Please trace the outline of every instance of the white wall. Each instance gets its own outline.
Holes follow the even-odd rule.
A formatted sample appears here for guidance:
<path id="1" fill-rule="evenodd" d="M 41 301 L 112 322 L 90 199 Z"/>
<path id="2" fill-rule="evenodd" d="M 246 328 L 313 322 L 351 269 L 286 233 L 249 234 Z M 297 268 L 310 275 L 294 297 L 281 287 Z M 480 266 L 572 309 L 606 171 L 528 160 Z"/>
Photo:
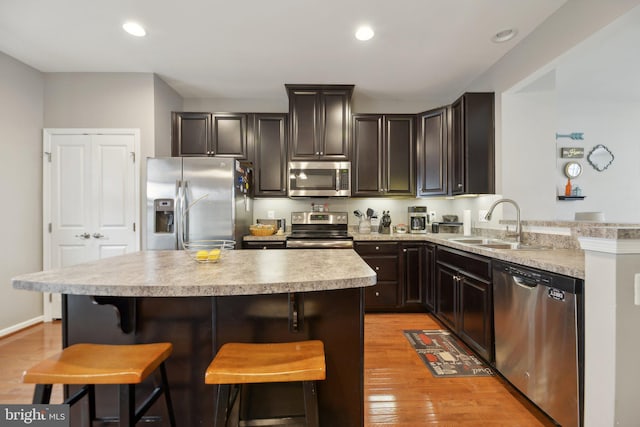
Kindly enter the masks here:
<path id="1" fill-rule="evenodd" d="M 3 153 L 0 157 L 0 180 L 5 207 L 0 210 L 0 222 L 3 226 L 2 235 L 3 243 L 0 247 L 0 335 L 11 332 L 16 327 L 38 318 L 42 315 L 42 297 L 40 293 L 12 289 L 10 279 L 16 275 L 40 270 L 42 266 L 42 138 L 44 79 L 42 73 L 0 52 L 0 143 Z"/>
<path id="2" fill-rule="evenodd" d="M 556 194 L 565 182 L 562 177 L 563 162 L 557 159 L 555 132 L 562 130 L 567 126 L 577 125 L 578 117 L 592 124 L 597 113 L 588 105 L 595 103 L 571 97 L 571 101 L 561 100 L 562 83 L 585 73 L 598 71 L 597 62 L 594 67 L 573 69 L 573 75 L 562 74 L 562 61 L 571 61 L 572 49 L 577 49 L 576 57 L 590 48 L 586 39 L 638 5 L 640 1 L 620 0 L 601 2 L 593 0 L 569 0 L 567 3 L 483 75 L 468 87 L 467 91 L 494 91 L 496 95 L 496 191 L 521 203 L 523 219 L 572 219 L 575 211 L 602 210 L 607 202 L 595 195 L 596 187 L 587 185 L 586 177 L 575 183 L 583 187 L 588 202 L 561 202 L 556 200 Z M 610 197 L 628 197 L 628 191 L 618 191 L 622 183 L 608 182 Z M 616 213 L 610 215 L 611 219 L 636 222 L 638 217 L 622 216 L 621 212 L 630 210 L 616 208 Z M 556 79 L 550 79 L 557 68 Z M 597 120 L 604 124 L 605 120 L 600 116 Z M 638 57 L 630 52 L 629 58 Z"/>
<path id="3" fill-rule="evenodd" d="M 154 157 L 164 157 L 171 156 L 171 111 L 183 111 L 183 99 L 179 94 L 155 74 L 153 79 L 154 85 L 154 120 L 155 128 Z"/>

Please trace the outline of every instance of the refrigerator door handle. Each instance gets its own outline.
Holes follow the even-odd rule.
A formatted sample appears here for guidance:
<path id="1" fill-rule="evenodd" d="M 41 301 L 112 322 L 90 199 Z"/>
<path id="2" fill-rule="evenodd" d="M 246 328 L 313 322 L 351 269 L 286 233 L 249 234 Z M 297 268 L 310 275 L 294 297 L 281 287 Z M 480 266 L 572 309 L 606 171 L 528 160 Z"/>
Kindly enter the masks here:
<path id="1" fill-rule="evenodd" d="M 183 189 L 184 189 L 182 180 L 176 180 L 176 214 L 177 238 L 178 250 L 184 249 L 184 209 L 184 198 Z"/>

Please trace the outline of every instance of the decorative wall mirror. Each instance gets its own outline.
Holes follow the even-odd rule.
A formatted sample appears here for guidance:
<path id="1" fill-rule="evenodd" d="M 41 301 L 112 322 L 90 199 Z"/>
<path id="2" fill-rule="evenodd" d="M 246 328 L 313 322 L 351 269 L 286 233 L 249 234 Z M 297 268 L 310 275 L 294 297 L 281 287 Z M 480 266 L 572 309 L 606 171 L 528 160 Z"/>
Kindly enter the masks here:
<path id="1" fill-rule="evenodd" d="M 605 145 L 599 144 L 592 149 L 587 158 L 587 159 L 594 169 L 601 172 L 608 168 L 608 166 L 614 161 L 614 155 Z"/>
<path id="2" fill-rule="evenodd" d="M 577 178 L 582 172 L 582 167 L 580 163 L 576 162 L 569 162 L 565 164 L 564 172 L 567 177 L 567 178 L 572 179 Z"/>

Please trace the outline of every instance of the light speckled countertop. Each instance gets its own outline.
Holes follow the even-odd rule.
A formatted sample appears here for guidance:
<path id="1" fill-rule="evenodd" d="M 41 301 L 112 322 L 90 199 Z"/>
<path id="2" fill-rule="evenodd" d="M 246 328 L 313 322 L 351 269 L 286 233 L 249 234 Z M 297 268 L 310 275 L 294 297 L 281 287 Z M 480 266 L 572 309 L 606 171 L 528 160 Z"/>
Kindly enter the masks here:
<path id="1" fill-rule="evenodd" d="M 458 243 L 449 240 L 453 238 L 463 238 L 462 234 L 440 233 L 410 234 L 406 233 L 384 234 L 361 234 L 351 232 L 355 241 L 425 241 L 505 261 L 536 268 L 543 270 L 578 278 L 584 279 L 584 251 L 577 249 L 524 250 L 493 249 Z M 286 236 L 275 236 L 268 236 L 268 240 L 285 240 Z M 264 240 L 264 237 L 246 236 L 244 240 Z"/>
<path id="2" fill-rule="evenodd" d="M 198 263 L 184 251 L 142 251 L 59 269 L 21 275 L 12 279 L 13 287 L 17 289 L 81 295 L 120 296 L 204 296 L 249 295 L 332 290 L 370 286 L 376 284 L 376 274 L 353 250 L 335 249 L 303 250 L 238 250 L 224 251 L 218 263 Z"/>

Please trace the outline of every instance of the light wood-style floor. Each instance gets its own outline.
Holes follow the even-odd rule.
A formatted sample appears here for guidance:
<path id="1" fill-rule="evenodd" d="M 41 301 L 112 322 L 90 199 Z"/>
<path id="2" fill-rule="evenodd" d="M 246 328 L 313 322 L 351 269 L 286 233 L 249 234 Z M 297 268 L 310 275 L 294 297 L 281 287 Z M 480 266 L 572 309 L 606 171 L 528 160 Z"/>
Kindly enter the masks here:
<path id="1" fill-rule="evenodd" d="M 400 426 L 415 427 L 428 426 L 503 426 L 507 427 L 525 426 L 548 427 L 553 425 L 498 377 L 462 378 L 434 378 L 403 335 L 404 329 L 441 329 L 440 325 L 427 314 L 367 314 L 365 320 L 365 427 Z M 0 340 L 0 403 L 7 404 L 30 403 L 34 386 L 20 383 L 22 372 L 31 365 L 61 349 L 61 322 L 38 324 Z M 54 386 L 52 403 L 62 402 L 62 386 Z"/>

